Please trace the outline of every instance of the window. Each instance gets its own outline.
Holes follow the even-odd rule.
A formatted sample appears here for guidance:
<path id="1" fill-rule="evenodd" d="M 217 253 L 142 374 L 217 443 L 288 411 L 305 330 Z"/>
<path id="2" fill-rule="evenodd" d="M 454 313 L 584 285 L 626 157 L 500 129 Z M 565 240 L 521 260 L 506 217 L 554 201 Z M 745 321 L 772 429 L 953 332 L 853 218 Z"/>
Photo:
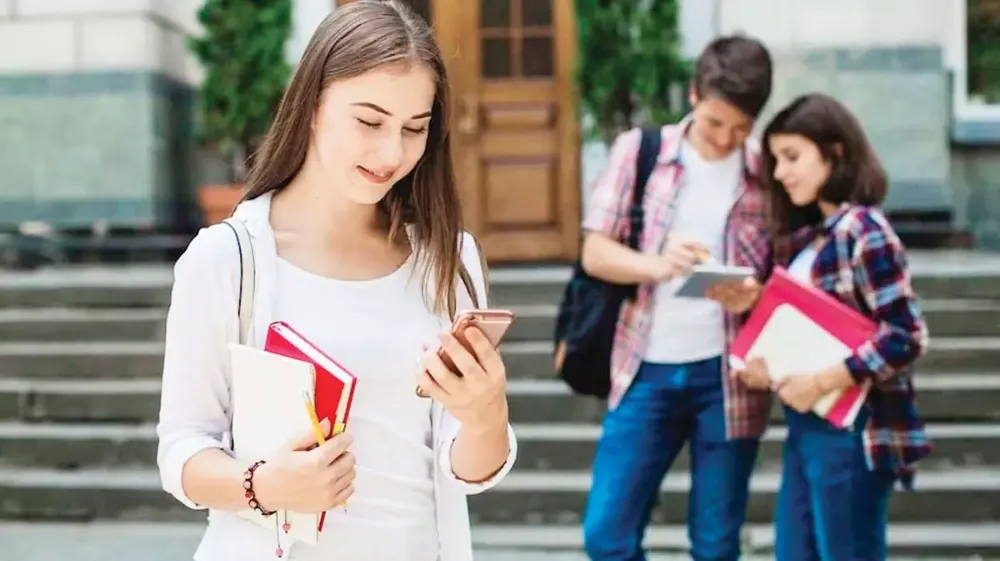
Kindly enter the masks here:
<path id="1" fill-rule="evenodd" d="M 966 28 L 967 32 L 966 45 L 966 56 L 967 78 L 966 88 L 969 105 L 996 105 L 1000 100 L 1000 0 L 967 0 Z"/>
<path id="2" fill-rule="evenodd" d="M 960 0 L 955 20 L 956 32 L 956 50 L 954 62 L 954 92 L 956 116 L 958 120 L 981 120 L 1000 121 L 1000 0 Z"/>

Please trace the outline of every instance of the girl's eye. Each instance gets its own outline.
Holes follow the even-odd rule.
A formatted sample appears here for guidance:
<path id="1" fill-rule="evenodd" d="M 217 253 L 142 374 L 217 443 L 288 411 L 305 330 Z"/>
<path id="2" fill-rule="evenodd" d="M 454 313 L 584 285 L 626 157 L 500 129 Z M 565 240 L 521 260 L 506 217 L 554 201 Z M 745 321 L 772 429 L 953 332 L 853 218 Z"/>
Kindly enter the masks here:
<path id="1" fill-rule="evenodd" d="M 381 125 L 379 123 L 375 123 L 369 122 L 359 118 L 355 119 L 363 125 L 367 127 L 372 129 L 376 129 L 380 128 Z"/>
<path id="2" fill-rule="evenodd" d="M 404 131 L 408 132 L 408 133 L 416 135 L 420 135 L 426 133 L 427 131 L 427 127 L 421 127 L 423 128 L 416 129 L 408 128 L 404 128 Z"/>

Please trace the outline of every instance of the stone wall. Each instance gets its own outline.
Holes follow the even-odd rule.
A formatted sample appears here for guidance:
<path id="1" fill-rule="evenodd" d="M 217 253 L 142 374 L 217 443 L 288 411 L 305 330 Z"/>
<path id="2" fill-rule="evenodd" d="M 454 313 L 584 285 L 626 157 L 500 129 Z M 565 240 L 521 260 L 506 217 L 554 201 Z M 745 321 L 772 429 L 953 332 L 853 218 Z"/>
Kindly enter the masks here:
<path id="1" fill-rule="evenodd" d="M 859 119 L 890 177 L 891 185 L 886 205 L 890 209 L 945 209 L 951 206 L 949 129 L 951 117 L 950 85 L 940 46 L 907 45 L 903 46 L 860 48 L 830 48 L 786 49 L 775 52 L 775 78 L 772 99 L 760 120 L 763 125 L 776 111 L 799 95 L 810 92 L 822 92 L 832 95 L 845 104 Z"/>
<path id="2" fill-rule="evenodd" d="M 994 145 L 965 146 L 955 145 L 952 150 L 951 181 L 953 188 L 954 223 L 956 227 L 969 232 L 973 236 L 974 244 L 977 249 L 1000 250 L 1000 146 Z"/>
<path id="3" fill-rule="evenodd" d="M 775 56 L 775 93 L 761 121 L 799 94 L 817 90 L 839 98 L 858 116 L 890 176 L 891 184 L 887 207 L 897 209 L 945 209 L 951 206 L 950 168 L 951 84 L 948 71 L 955 55 L 953 25 L 961 0 L 841 0 L 835 3 L 824 0 L 718 0 L 719 33 L 743 32 L 762 39 Z"/>
<path id="4" fill-rule="evenodd" d="M 952 201 L 949 132 L 952 118 L 949 68 L 955 53 L 952 37 L 957 0 L 843 0 L 832 2 L 826 0 L 698 0 L 684 3 L 681 21 L 686 53 L 693 57 L 712 36 L 741 32 L 762 40 L 773 53 L 775 65 L 774 94 L 758 124 L 758 132 L 774 112 L 798 95 L 812 91 L 826 92 L 842 100 L 861 120 L 892 181 L 887 207 L 898 209 L 950 208 Z M 598 144 L 585 147 L 583 173 L 585 191 L 604 165 L 607 152 Z"/>
<path id="5" fill-rule="evenodd" d="M 197 65 L 186 51 L 183 40 L 195 29 L 196 0 L 0 0 L 0 229 L 29 219 L 44 220 L 66 227 L 85 227 L 98 220 L 110 220 L 113 225 L 173 225 L 191 219 L 192 169 L 193 85 L 200 79 Z"/>

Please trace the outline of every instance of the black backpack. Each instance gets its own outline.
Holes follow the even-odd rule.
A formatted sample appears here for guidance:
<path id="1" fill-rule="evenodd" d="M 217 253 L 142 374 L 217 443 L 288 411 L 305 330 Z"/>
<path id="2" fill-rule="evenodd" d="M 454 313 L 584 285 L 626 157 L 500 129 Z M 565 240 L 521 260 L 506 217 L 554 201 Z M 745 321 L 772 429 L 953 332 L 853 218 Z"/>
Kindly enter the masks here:
<path id="1" fill-rule="evenodd" d="M 606 399 L 610 392 L 610 370 L 612 345 L 622 303 L 635 297 L 638 285 L 624 285 L 609 283 L 586 274 L 579 259 L 575 264 L 571 278 L 565 289 L 558 313 L 555 330 L 555 366 L 558 376 L 577 394 Z M 654 168 L 660 149 L 662 130 L 658 128 L 643 128 L 636 166 L 635 181 L 629 214 L 630 225 L 627 246 L 637 251 L 644 224 L 643 203 L 647 182 Z"/>

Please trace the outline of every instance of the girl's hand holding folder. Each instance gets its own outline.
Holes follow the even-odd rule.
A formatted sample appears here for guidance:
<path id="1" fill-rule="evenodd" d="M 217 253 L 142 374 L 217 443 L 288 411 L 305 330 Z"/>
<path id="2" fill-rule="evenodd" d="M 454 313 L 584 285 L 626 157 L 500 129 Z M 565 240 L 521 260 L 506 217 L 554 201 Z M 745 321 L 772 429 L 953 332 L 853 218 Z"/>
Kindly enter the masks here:
<path id="1" fill-rule="evenodd" d="M 791 408 L 800 413 L 809 412 L 824 395 L 817 374 L 809 375 L 792 375 L 782 378 L 775 386 L 775 390 L 782 401 Z"/>
<path id="2" fill-rule="evenodd" d="M 320 424 L 323 433 L 329 437 L 322 445 L 317 445 L 317 437 L 311 429 L 289 443 L 286 451 L 270 459 L 257 470 L 254 483 L 257 498 L 266 510 L 288 510 L 304 513 L 319 513 L 343 504 L 354 493 L 355 459 L 349 448 L 353 440 L 347 432 L 331 435 L 330 420 L 324 419 Z"/>
<path id="3" fill-rule="evenodd" d="M 744 385 L 752 389 L 759 390 L 769 390 L 772 385 L 768 368 L 764 358 L 756 357 L 749 360 L 745 369 L 731 369 L 730 375 L 742 381 Z"/>

